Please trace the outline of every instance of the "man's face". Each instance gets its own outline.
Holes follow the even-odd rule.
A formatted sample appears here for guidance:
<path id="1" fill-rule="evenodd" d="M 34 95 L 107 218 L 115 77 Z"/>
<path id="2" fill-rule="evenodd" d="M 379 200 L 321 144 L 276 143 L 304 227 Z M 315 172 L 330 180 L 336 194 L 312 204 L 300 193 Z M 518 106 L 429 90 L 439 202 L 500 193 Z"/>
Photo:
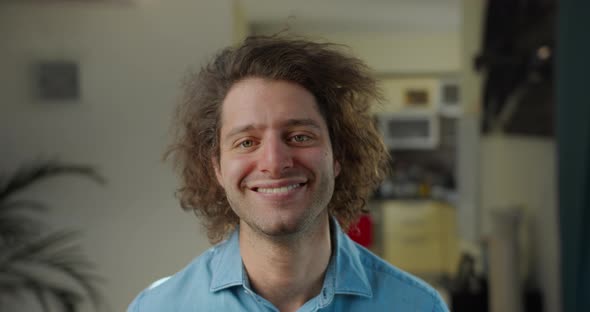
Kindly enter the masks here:
<path id="1" fill-rule="evenodd" d="M 339 165 L 334 159 L 327 126 L 319 111 L 314 96 L 304 88 L 294 83 L 253 78 L 248 78 L 237 83 L 230 89 L 222 105 L 220 140 L 220 157 L 213 160 L 218 181 L 225 191 L 230 205 L 240 219 L 242 225 L 269 236 L 286 236 L 303 232 L 322 217 L 327 217 L 327 206 L 332 197 L 335 179 L 340 169 Z"/>

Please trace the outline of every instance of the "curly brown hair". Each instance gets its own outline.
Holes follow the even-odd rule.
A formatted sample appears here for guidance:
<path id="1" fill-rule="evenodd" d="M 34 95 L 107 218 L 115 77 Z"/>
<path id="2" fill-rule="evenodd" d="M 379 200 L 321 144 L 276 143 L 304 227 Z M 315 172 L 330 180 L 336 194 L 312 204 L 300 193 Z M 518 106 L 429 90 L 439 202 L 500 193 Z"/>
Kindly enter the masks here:
<path id="1" fill-rule="evenodd" d="M 246 39 L 241 45 L 224 49 L 208 64 L 195 73 L 190 73 L 185 81 L 184 98 L 178 107 L 175 120 L 176 138 L 167 154 L 174 154 L 174 161 L 182 179 L 182 184 L 177 193 L 183 208 L 192 211 L 203 220 L 209 239 L 213 243 L 220 241 L 238 224 L 239 218 L 232 210 L 221 187 L 216 180 L 212 159 L 219 159 L 219 138 L 221 105 L 230 88 L 237 82 L 246 78 L 255 77 L 293 82 L 302 86 L 315 96 L 320 111 L 327 124 L 335 158 L 341 165 L 342 169 L 336 180 L 333 196 L 328 206 L 329 215 L 335 216 L 346 230 L 366 209 L 366 203 L 371 193 L 381 182 L 387 173 L 389 156 L 369 112 L 370 104 L 381 99 L 376 83 L 368 67 L 361 61 L 345 52 L 342 45 L 313 42 L 305 39 L 279 36 L 254 36 Z"/>

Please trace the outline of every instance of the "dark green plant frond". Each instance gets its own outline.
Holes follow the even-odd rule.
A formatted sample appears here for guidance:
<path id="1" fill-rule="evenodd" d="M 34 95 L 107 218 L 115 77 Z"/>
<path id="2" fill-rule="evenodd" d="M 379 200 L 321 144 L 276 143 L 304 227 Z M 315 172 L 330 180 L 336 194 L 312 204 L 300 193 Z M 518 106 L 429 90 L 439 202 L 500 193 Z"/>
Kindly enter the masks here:
<path id="1" fill-rule="evenodd" d="M 14 213 L 12 214 L 0 214 L 0 248 L 4 248 L 11 245 L 19 244 L 27 240 L 39 235 L 41 224 L 36 220 L 32 218 Z"/>
<path id="2" fill-rule="evenodd" d="M 76 308 L 78 304 L 83 298 L 78 297 L 73 294 L 66 292 L 56 292 L 53 296 L 57 297 L 60 302 L 64 312 L 76 312 L 77 310 Z"/>
<path id="3" fill-rule="evenodd" d="M 103 297 L 98 285 L 103 280 L 94 272 L 95 266 L 85 258 L 80 248 L 75 244 L 77 232 L 67 231 L 53 233 L 13 249 L 0 252 L 0 276 L 11 276 L 15 280 L 21 279 L 20 283 L 40 285 L 48 291 L 60 296 L 60 300 L 73 299 L 81 296 L 70 287 L 61 286 L 39 272 L 53 272 L 73 281 L 84 293 L 96 308 L 101 305 Z"/>
<path id="4" fill-rule="evenodd" d="M 0 271 L 0 293 L 10 292 L 14 292 L 17 288 L 13 285 L 18 285 L 25 286 L 27 282 L 26 278 L 23 277 L 12 273 L 13 272 L 6 272 L 7 270 L 3 271 Z"/>
<path id="5" fill-rule="evenodd" d="M 49 248 L 43 252 L 39 252 L 37 260 L 49 266 L 53 269 L 67 275 L 76 281 L 87 294 L 93 305 L 98 306 L 102 300 L 102 295 L 96 284 L 103 280 L 94 272 L 95 267 L 94 264 L 87 260 L 78 245 L 74 245 L 77 234 L 76 232 L 57 232 L 55 237 L 58 238 L 53 248 Z"/>
<path id="6" fill-rule="evenodd" d="M 98 287 L 97 283 L 104 281 L 97 274 L 83 270 L 77 266 L 73 266 L 68 264 L 62 263 L 51 263 L 55 269 L 67 274 L 75 280 L 79 284 L 95 307 L 98 307 L 104 300 L 102 293 Z"/>
<path id="7" fill-rule="evenodd" d="M 76 241 L 77 231 L 59 231 L 36 238 L 14 247 L 7 250 L 0 250 L 0 270 L 4 264 L 13 261 L 27 259 L 41 259 L 45 258 L 44 255 L 50 254 L 54 254 L 60 250 L 72 245 Z"/>
<path id="8" fill-rule="evenodd" d="M 0 248 L 7 245 L 18 244 L 18 243 L 39 235 L 42 225 L 32 213 L 44 212 L 48 209 L 43 203 L 37 201 L 23 200 L 11 200 L 13 201 L 0 202 Z"/>
<path id="9" fill-rule="evenodd" d="M 41 285 L 33 283 L 29 283 L 28 288 L 30 288 L 40 304 L 43 310 L 49 312 L 50 310 L 50 306 L 46 295 L 46 291 Z"/>
<path id="10" fill-rule="evenodd" d="M 30 200 L 14 200 L 10 201 L 0 201 L 0 214 L 16 211 L 22 212 L 24 210 L 26 211 L 45 212 L 48 210 L 47 206 L 43 203 L 38 201 Z"/>
<path id="11" fill-rule="evenodd" d="M 96 273 L 95 265 L 90 262 L 79 247 L 79 231 L 58 231 L 43 236 L 44 227 L 37 213 L 48 211 L 46 205 L 41 202 L 13 197 L 28 187 L 47 178 L 63 175 L 76 175 L 88 178 L 99 184 L 105 184 L 105 180 L 90 166 L 67 165 L 54 161 L 45 161 L 40 163 L 21 167 L 11 177 L 0 175 L 0 292 L 2 296 L 23 294 L 35 297 L 43 310 L 48 311 L 56 304 L 60 304 L 63 311 L 74 312 L 82 299 L 89 299 L 96 310 L 105 303 L 98 285 L 103 281 Z"/>
<path id="12" fill-rule="evenodd" d="M 0 202 L 4 201 L 18 192 L 35 183 L 47 178 L 65 174 L 70 174 L 81 175 L 89 178 L 100 184 L 105 184 L 104 178 L 97 173 L 94 168 L 89 166 L 71 165 L 67 165 L 54 161 L 48 161 L 39 164 L 35 164 L 28 166 L 24 166 L 18 169 L 10 178 L 0 177 Z"/>
<path id="13" fill-rule="evenodd" d="M 54 305 L 49 302 L 58 303 L 63 307 L 74 307 L 85 298 L 85 294 L 77 289 L 77 286 L 69 285 L 50 277 L 43 277 L 43 271 L 51 273 L 53 269 L 42 264 L 28 263 L 13 264 L 10 270 L 11 274 L 19 279 L 21 282 L 17 287 L 5 288 L 13 293 L 13 295 L 17 295 L 19 290 L 30 290 L 38 300 L 44 311 L 51 311 L 49 307 Z M 59 275 L 56 277 L 59 279 Z"/>

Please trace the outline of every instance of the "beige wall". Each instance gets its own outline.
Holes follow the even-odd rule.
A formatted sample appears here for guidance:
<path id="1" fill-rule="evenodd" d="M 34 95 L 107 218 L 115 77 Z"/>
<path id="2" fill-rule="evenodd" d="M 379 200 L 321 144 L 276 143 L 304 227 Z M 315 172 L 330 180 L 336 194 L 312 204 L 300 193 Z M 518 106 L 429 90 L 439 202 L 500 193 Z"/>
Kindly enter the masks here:
<path id="1" fill-rule="evenodd" d="M 513 136 L 490 135 L 481 138 L 481 220 L 483 237 L 489 235 L 492 231 L 490 217 L 492 211 L 514 207 L 522 207 L 524 215 L 521 225 L 520 243 L 521 248 L 521 272 L 530 274 L 533 284 L 538 286 L 543 290 L 546 311 L 561 311 L 560 304 L 559 286 L 560 282 L 559 265 L 559 254 L 556 170 L 556 147 L 555 140 Z"/>
<path id="2" fill-rule="evenodd" d="M 232 14 L 231 1 L 166 0 L 162 1 L 130 1 L 126 4 L 88 4 L 67 1 L 51 4 L 20 4 L 16 2 L 0 4 L 0 156 L 0 171 L 5 172 L 24 162 L 45 157 L 56 157 L 64 161 L 95 165 L 108 181 L 108 185 L 100 187 L 76 178 L 59 178 L 35 187 L 30 196 L 48 201 L 53 208 L 45 220 L 56 228 L 73 228 L 83 230 L 82 243 L 87 254 L 98 266 L 99 273 L 106 279 L 104 288 L 111 311 L 123 311 L 137 293 L 157 278 L 174 273 L 209 246 L 194 217 L 182 211 L 173 195 L 177 183 L 170 167 L 161 163 L 160 158 L 169 141 L 168 130 L 171 113 L 179 92 L 180 80 L 190 64 L 197 66 L 211 57 L 214 52 L 232 41 Z M 72 103 L 45 103 L 34 99 L 31 90 L 30 66 L 37 60 L 76 60 L 80 63 L 82 99 Z"/>
<path id="3" fill-rule="evenodd" d="M 327 33 L 323 35 L 331 41 L 348 45 L 352 48 L 354 54 L 367 62 L 375 71 L 385 73 L 409 73 L 432 72 L 457 72 L 460 68 L 460 39 L 459 32 L 395 32 L 389 33 L 380 32 L 370 33 Z"/>
<path id="4" fill-rule="evenodd" d="M 289 32 L 317 40 L 323 40 L 349 46 L 353 54 L 363 60 L 374 70 L 378 73 L 408 73 L 457 72 L 461 65 L 460 52 L 461 44 L 460 31 L 403 31 L 399 30 L 367 32 L 339 31 L 334 30 L 335 26 L 328 28 L 319 26 L 316 31 L 310 31 L 313 25 L 309 25 L 301 30 L 296 26 L 289 28 Z M 258 26 L 253 30 L 258 34 L 274 34 L 285 30 L 285 24 L 270 24 L 265 27 Z"/>
<path id="5" fill-rule="evenodd" d="M 239 43 L 245 39 L 249 34 L 250 30 L 249 29 L 249 25 L 247 19 L 245 15 L 243 6 L 239 0 L 232 0 L 232 5 L 233 29 L 233 33 L 232 37 L 233 43 Z"/>

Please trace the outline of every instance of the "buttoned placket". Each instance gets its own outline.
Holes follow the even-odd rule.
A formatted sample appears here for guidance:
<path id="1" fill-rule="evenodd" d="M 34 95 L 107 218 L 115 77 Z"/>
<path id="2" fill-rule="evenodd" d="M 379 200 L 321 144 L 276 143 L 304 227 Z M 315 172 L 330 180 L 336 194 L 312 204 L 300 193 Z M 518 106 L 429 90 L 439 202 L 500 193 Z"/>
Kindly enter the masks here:
<path id="1" fill-rule="evenodd" d="M 258 306 L 262 305 L 265 308 L 269 309 L 274 312 L 280 312 L 273 304 L 264 298 L 259 295 L 251 289 L 251 286 L 244 266 L 242 262 L 242 283 L 243 291 L 248 295 L 256 302 Z"/>
<path id="2" fill-rule="evenodd" d="M 324 281 L 321 293 L 307 302 L 296 311 L 299 312 L 313 312 L 326 307 L 332 302 L 334 294 L 335 274 L 335 259 L 331 259 Z M 250 284 L 245 268 L 243 268 L 242 283 L 243 291 L 248 295 L 259 305 L 261 305 L 274 312 L 280 312 L 276 306 L 252 290 Z"/>

